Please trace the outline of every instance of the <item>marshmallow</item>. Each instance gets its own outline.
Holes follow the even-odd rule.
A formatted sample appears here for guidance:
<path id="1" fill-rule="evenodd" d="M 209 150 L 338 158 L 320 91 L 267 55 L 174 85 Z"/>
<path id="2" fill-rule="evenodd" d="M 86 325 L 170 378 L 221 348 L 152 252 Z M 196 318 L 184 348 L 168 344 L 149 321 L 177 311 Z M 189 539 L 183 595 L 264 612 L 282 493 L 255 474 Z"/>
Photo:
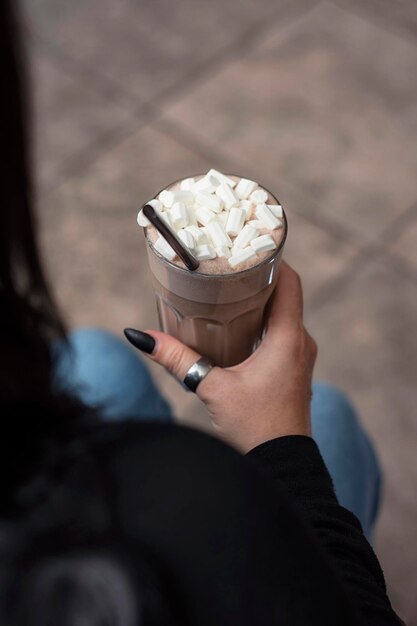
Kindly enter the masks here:
<path id="1" fill-rule="evenodd" d="M 161 201 L 157 199 L 152 199 L 145 203 L 151 206 L 157 211 L 163 211 L 163 205 Z"/>
<path id="2" fill-rule="evenodd" d="M 231 254 L 231 252 L 228 246 L 219 246 L 221 247 L 216 247 L 215 250 L 217 257 L 222 258 L 226 258 L 226 259 L 230 258 Z"/>
<path id="3" fill-rule="evenodd" d="M 205 242 L 203 243 L 206 243 L 211 246 L 214 247 L 213 241 L 207 228 L 207 226 L 202 226 L 200 229 L 204 235 L 205 237 Z"/>
<path id="4" fill-rule="evenodd" d="M 194 206 L 188 207 L 187 208 L 188 221 L 189 225 L 193 225 L 198 226 L 198 224 L 196 216 L 196 209 L 198 208 L 195 204 Z"/>
<path id="5" fill-rule="evenodd" d="M 280 220 L 273 214 L 266 204 L 257 204 L 255 211 L 256 216 L 266 229 L 267 228 L 270 230 L 274 230 L 278 228 L 282 225 Z"/>
<path id="6" fill-rule="evenodd" d="M 225 184 L 232 188 L 236 187 L 236 182 L 232 179 L 228 177 L 220 172 L 214 169 L 210 169 L 208 173 L 207 172 L 207 176 L 211 176 L 221 183 Z"/>
<path id="7" fill-rule="evenodd" d="M 237 235 L 242 229 L 245 217 L 245 213 L 243 209 L 237 207 L 233 207 L 230 211 L 228 219 L 226 225 L 226 232 L 230 235 Z"/>
<path id="8" fill-rule="evenodd" d="M 252 206 L 253 206 L 251 202 L 247 200 L 242 200 L 239 204 L 239 208 L 243 209 L 245 212 L 245 221 L 246 221 L 251 218 L 252 212 Z"/>
<path id="9" fill-rule="evenodd" d="M 233 189 L 227 184 L 221 183 L 216 189 L 216 195 L 220 197 L 223 201 L 226 209 L 230 209 L 230 208 L 238 203 L 239 199 L 237 195 Z"/>
<path id="10" fill-rule="evenodd" d="M 218 214 L 216 218 L 224 228 L 226 228 L 227 220 L 228 220 L 229 212 L 227 211 L 223 211 L 219 214 Z"/>
<path id="11" fill-rule="evenodd" d="M 195 253 L 198 260 L 202 261 L 206 260 L 210 260 L 216 257 L 216 253 L 215 252 L 211 246 L 206 244 L 202 244 L 195 249 Z"/>
<path id="12" fill-rule="evenodd" d="M 277 245 L 275 241 L 271 235 L 267 234 L 254 238 L 249 244 L 256 253 L 261 253 L 267 251 L 276 249 Z"/>
<path id="13" fill-rule="evenodd" d="M 188 225 L 189 219 L 188 221 L 188 216 L 187 207 L 181 202 L 175 202 L 172 207 L 170 213 L 170 218 L 173 225 L 176 230 L 183 228 Z"/>
<path id="14" fill-rule="evenodd" d="M 167 225 L 171 227 L 172 225 L 171 221 L 170 214 L 169 210 L 165 211 L 164 211 L 157 209 L 156 210 L 156 211 L 158 215 Z"/>
<path id="15" fill-rule="evenodd" d="M 180 189 L 186 191 L 193 191 L 193 188 L 195 183 L 195 179 L 193 178 L 189 178 L 182 180 L 180 184 Z"/>
<path id="16" fill-rule="evenodd" d="M 237 254 L 240 254 L 244 249 L 238 246 L 233 246 L 231 249 L 231 256 L 233 256 Z"/>
<path id="17" fill-rule="evenodd" d="M 266 202 L 268 198 L 268 194 L 265 190 L 261 189 L 257 189 L 250 194 L 250 198 L 254 204 L 259 204 L 264 203 Z"/>
<path id="18" fill-rule="evenodd" d="M 201 207 L 197 209 L 196 214 L 197 219 L 199 223 L 205 226 L 211 221 L 216 218 L 215 217 L 215 213 L 209 209 L 205 207 Z"/>
<path id="19" fill-rule="evenodd" d="M 251 193 L 257 188 L 258 184 L 251 180 L 242 178 L 237 185 L 236 192 L 239 198 L 243 200 L 248 198 Z"/>
<path id="20" fill-rule="evenodd" d="M 253 249 L 249 247 L 242 250 L 238 250 L 232 254 L 232 256 L 228 259 L 228 263 L 229 263 L 231 267 L 235 267 L 240 264 L 253 259 L 257 257 L 257 256 Z"/>
<path id="21" fill-rule="evenodd" d="M 163 219 L 170 227 L 171 221 L 168 214 L 164 210 L 164 206 L 161 201 L 154 198 L 153 200 L 149 200 L 149 202 L 145 202 L 145 204 L 150 204 L 155 210 L 159 217 Z M 144 216 L 142 212 L 141 221 L 146 220 L 145 214 Z M 139 224 L 139 214 L 138 217 L 138 223 L 140 227 L 143 224 Z M 149 220 L 147 226 L 150 224 Z"/>
<path id="22" fill-rule="evenodd" d="M 194 184 L 193 191 L 196 193 L 200 191 L 204 191 L 208 193 L 214 193 L 219 184 L 219 180 L 208 174 L 202 178 Z"/>
<path id="23" fill-rule="evenodd" d="M 187 226 L 184 230 L 188 232 L 193 236 L 195 243 L 196 246 L 199 246 L 203 244 L 207 243 L 207 238 L 205 234 L 201 229 L 194 225 L 190 225 L 192 226 Z"/>
<path id="24" fill-rule="evenodd" d="M 274 205 L 267 205 L 267 206 L 274 215 L 276 217 L 280 219 L 283 218 L 283 209 L 281 205 L 277 204 L 272 204 Z"/>
<path id="25" fill-rule="evenodd" d="M 143 213 L 143 209 L 141 209 L 138 213 L 137 218 L 137 222 L 140 227 L 146 227 L 150 225 L 150 223 L 149 221 Z"/>
<path id="26" fill-rule="evenodd" d="M 192 234 L 188 231 L 184 229 L 180 229 L 177 234 L 180 239 L 184 244 L 185 246 L 191 250 L 194 250 L 196 243 L 195 245 L 195 240 Z"/>
<path id="27" fill-rule="evenodd" d="M 162 205 L 167 207 L 172 206 L 172 202 L 171 201 L 172 199 L 171 194 L 173 193 L 166 190 L 164 190 L 158 195 L 158 199 Z M 168 203 L 171 202 L 171 204 Z"/>
<path id="28" fill-rule="evenodd" d="M 197 204 L 208 208 L 216 213 L 220 213 L 223 207 L 223 201 L 220 197 L 203 191 L 196 194 L 196 200 Z"/>
<path id="29" fill-rule="evenodd" d="M 180 191 L 176 191 L 172 192 L 174 197 L 173 204 L 176 202 L 182 202 L 187 206 L 191 206 L 194 204 L 195 200 L 194 195 L 191 191 L 183 190 L 178 190 Z"/>
<path id="30" fill-rule="evenodd" d="M 233 243 L 234 246 L 242 248 L 246 248 L 251 241 L 258 236 L 258 230 L 252 226 L 247 223 L 236 238 Z"/>
<path id="31" fill-rule="evenodd" d="M 162 256 L 171 261 L 176 257 L 176 253 L 173 249 L 163 237 L 159 236 L 157 240 L 153 245 L 155 250 L 161 254 Z"/>
<path id="32" fill-rule="evenodd" d="M 162 202 L 165 207 L 170 208 L 177 202 L 182 202 L 188 206 L 192 205 L 194 202 L 194 196 L 192 192 L 183 190 L 177 191 L 171 191 L 165 190 L 160 193 L 158 198 Z"/>
<path id="33" fill-rule="evenodd" d="M 254 219 L 249 221 L 246 223 L 252 226 L 252 227 L 258 230 L 260 230 L 265 227 L 263 225 L 259 220 Z"/>
<path id="34" fill-rule="evenodd" d="M 215 248 L 223 246 L 232 247 L 232 242 L 230 238 L 226 233 L 222 226 L 217 220 L 213 220 L 207 224 L 206 228 L 210 238 Z"/>

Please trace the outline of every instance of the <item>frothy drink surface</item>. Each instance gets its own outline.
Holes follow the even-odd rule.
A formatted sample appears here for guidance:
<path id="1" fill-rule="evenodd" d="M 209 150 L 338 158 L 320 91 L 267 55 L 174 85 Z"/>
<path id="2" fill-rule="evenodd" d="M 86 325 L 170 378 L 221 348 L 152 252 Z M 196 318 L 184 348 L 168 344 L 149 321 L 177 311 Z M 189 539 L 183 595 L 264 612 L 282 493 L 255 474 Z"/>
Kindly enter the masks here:
<path id="1" fill-rule="evenodd" d="M 256 265 L 275 253 L 274 249 L 265 251 L 258 251 L 255 256 L 233 267 L 229 263 L 228 258 L 216 256 L 211 259 L 200 259 L 199 273 L 220 275 L 240 272 Z M 249 195 L 247 199 L 238 201 L 235 206 L 239 208 L 242 202 L 246 205 L 250 204 L 243 226 L 256 222 L 257 236 L 270 235 L 278 248 L 283 238 L 283 220 L 279 218 L 280 226 L 273 230 L 267 227 L 260 222 L 256 215 L 257 204 L 251 200 Z M 203 224 L 199 222 L 196 209 L 199 205 L 195 203 L 194 207 L 186 207 L 188 215 L 193 215 L 196 226 L 205 231 L 206 243 L 214 247 L 213 243 L 209 238 Z M 266 200 L 258 204 L 280 207 L 277 201 L 270 192 L 257 185 L 255 190 L 263 190 L 267 195 Z M 158 240 L 159 234 L 153 226 L 149 225 L 146 229 L 146 234 L 153 245 Z M 220 220 L 231 213 L 223 206 L 222 211 L 213 218 L 220 223 L 222 228 L 226 230 L 226 224 Z M 162 215 L 168 218 L 171 227 L 174 227 L 170 217 L 173 208 L 162 207 Z M 182 182 L 178 181 L 167 187 L 164 191 L 180 191 Z M 185 268 L 184 263 L 175 255 L 170 261 L 180 267 Z M 193 179 L 197 183 L 208 175 L 202 175 Z M 240 178 L 236 176 L 228 177 L 239 184 Z M 236 239 L 236 235 L 229 234 L 232 245 Z M 246 248 L 251 249 L 249 244 Z M 173 229 L 178 231 L 182 229 Z"/>
<path id="2" fill-rule="evenodd" d="M 164 244 L 159 250 L 156 246 L 160 235 L 148 224 L 145 229 L 145 236 L 153 245 L 147 245 L 148 256 L 155 292 L 159 319 L 161 328 L 222 367 L 232 366 L 244 360 L 255 350 L 263 335 L 265 308 L 276 284 L 279 262 L 282 252 L 280 245 L 285 236 L 285 216 L 268 229 L 264 224 L 256 224 L 256 236 L 249 241 L 243 241 L 244 250 L 249 248 L 250 258 L 232 266 L 228 257 L 221 257 L 214 252 L 216 243 L 207 238 L 208 233 L 203 229 L 206 238 L 204 246 L 209 247 L 212 258 L 207 259 L 201 258 L 198 271 L 189 272 L 173 251 L 166 250 Z M 236 234 L 229 233 L 231 243 L 229 254 L 236 252 L 234 243 L 246 224 L 252 220 L 258 220 L 255 214 L 257 204 L 249 199 L 250 214 Z M 161 211 L 158 205 L 154 205 L 155 210 L 159 209 L 160 215 L 170 220 L 170 225 L 177 233 L 181 230 L 172 223 L 171 215 L 175 216 L 175 207 L 166 207 Z M 268 235 L 269 249 L 254 252 L 258 244 L 251 242 L 264 235 Z M 271 194 L 257 185 L 256 190 L 264 191 L 267 195 L 261 204 L 280 206 Z M 165 191 L 184 191 L 184 185 L 181 181 L 167 187 Z M 200 249 L 206 255 L 207 249 L 196 246 L 191 251 L 196 256 Z M 218 216 L 228 212 L 223 205 L 222 210 L 214 217 L 221 223 Z M 198 228 L 204 227 L 198 218 L 193 220 Z M 157 196 L 170 202 L 172 198 L 166 197 L 163 192 Z M 207 175 L 194 178 L 194 184 L 208 176 Z M 222 230 L 226 233 L 226 218 L 222 217 L 224 226 Z M 228 177 L 237 183 L 240 177 Z M 219 249 L 219 253 L 224 253 L 224 249 Z"/>

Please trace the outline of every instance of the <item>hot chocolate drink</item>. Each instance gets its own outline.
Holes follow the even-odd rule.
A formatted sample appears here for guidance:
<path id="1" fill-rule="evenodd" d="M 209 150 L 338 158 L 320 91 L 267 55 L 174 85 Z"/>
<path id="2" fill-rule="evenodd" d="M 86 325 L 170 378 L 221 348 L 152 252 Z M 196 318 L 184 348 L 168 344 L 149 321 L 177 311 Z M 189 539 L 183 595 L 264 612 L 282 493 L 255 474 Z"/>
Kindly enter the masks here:
<path id="1" fill-rule="evenodd" d="M 216 364 L 225 367 L 238 364 L 250 355 L 258 346 L 264 330 L 265 308 L 276 284 L 279 263 L 287 233 L 287 223 L 284 211 L 272 194 L 252 181 L 234 176 L 226 176 L 212 169 L 207 174 L 173 183 L 150 202 L 159 215 L 166 220 L 201 264 L 195 272 L 189 272 L 168 244 L 148 222 L 141 211 L 138 216 L 138 224 L 144 228 L 147 244 L 148 258 L 153 279 L 160 325 L 162 330 L 176 337 Z"/>

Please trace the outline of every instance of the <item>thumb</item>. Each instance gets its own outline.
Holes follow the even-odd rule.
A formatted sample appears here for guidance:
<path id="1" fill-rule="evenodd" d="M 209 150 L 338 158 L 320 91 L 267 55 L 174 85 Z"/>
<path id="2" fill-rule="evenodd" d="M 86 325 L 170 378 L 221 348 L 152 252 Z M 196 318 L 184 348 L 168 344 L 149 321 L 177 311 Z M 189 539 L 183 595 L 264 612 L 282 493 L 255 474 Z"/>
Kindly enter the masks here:
<path id="1" fill-rule="evenodd" d="M 162 332 L 151 330 L 144 332 L 132 329 L 125 329 L 124 333 L 127 339 L 136 347 L 147 354 L 150 358 L 164 367 L 177 378 L 182 381 L 190 367 L 202 356 L 175 338 Z"/>

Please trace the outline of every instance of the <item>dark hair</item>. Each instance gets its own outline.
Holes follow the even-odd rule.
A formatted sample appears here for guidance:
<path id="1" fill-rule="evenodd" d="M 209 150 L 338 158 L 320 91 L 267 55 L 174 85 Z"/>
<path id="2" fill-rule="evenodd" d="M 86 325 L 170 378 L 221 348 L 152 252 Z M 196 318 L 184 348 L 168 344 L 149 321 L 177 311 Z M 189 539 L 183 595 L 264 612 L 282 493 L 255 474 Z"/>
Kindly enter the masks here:
<path id="1" fill-rule="evenodd" d="M 2 413 L 0 445 L 0 511 L 6 511 L 13 506 L 13 494 L 16 487 L 25 478 L 42 454 L 42 448 L 46 437 L 59 439 L 65 437 L 72 420 L 86 410 L 78 400 L 53 388 L 53 353 L 51 347 L 54 340 L 66 340 L 65 328 L 49 290 L 41 262 L 32 203 L 33 188 L 32 184 L 29 152 L 30 138 L 29 133 L 30 121 L 25 86 L 26 78 L 19 27 L 13 4 L 10 0 L 1 0 L 0 5 L 0 60 L 3 89 L 0 101 L 0 181 L 1 197 L 0 222 L 0 405 Z"/>
<path id="2" fill-rule="evenodd" d="M 100 547 L 96 546 L 94 550 L 83 548 L 79 549 L 73 548 L 70 553 L 64 545 L 60 553 L 52 552 L 41 555 L 35 550 L 25 550 L 23 559 L 17 552 L 10 562 L 10 547 L 6 551 L 0 548 L 2 559 L 0 563 L 0 624 L 11 626 L 106 626 L 177 626 L 186 622 L 176 606 L 176 602 L 168 588 L 164 576 L 146 556 L 136 554 L 134 567 L 120 548 Z"/>
<path id="3" fill-rule="evenodd" d="M 44 458 L 46 449 L 65 447 L 73 434 L 79 433 L 80 424 L 91 424 L 96 415 L 76 398 L 54 387 L 53 341 L 66 341 L 65 327 L 49 290 L 41 262 L 32 207 L 32 184 L 29 157 L 29 121 L 25 85 L 26 78 L 17 17 L 11 0 L 0 0 L 0 66 L 3 88 L 0 104 L 0 188 L 2 196 L 0 215 L 0 406 L 2 413 L 0 441 L 0 622 L 12 626 L 64 625 L 131 626 L 142 624 L 174 624 L 168 593 L 160 587 L 162 578 L 152 559 L 145 561 L 137 549 L 134 578 L 127 559 L 118 559 L 113 550 L 99 552 L 97 538 L 81 552 L 66 525 L 57 546 L 52 536 L 45 537 L 40 545 L 37 528 L 26 514 L 27 499 L 20 497 Z"/>
<path id="4" fill-rule="evenodd" d="M 88 553 L 41 558 L 27 568 L 21 568 L 7 596 L 8 600 L 2 607 L 4 623 L 16 626 L 77 626 L 83 624 L 91 626 L 136 626 L 143 622 L 139 620 L 139 598 L 127 568 L 112 555 Z"/>

